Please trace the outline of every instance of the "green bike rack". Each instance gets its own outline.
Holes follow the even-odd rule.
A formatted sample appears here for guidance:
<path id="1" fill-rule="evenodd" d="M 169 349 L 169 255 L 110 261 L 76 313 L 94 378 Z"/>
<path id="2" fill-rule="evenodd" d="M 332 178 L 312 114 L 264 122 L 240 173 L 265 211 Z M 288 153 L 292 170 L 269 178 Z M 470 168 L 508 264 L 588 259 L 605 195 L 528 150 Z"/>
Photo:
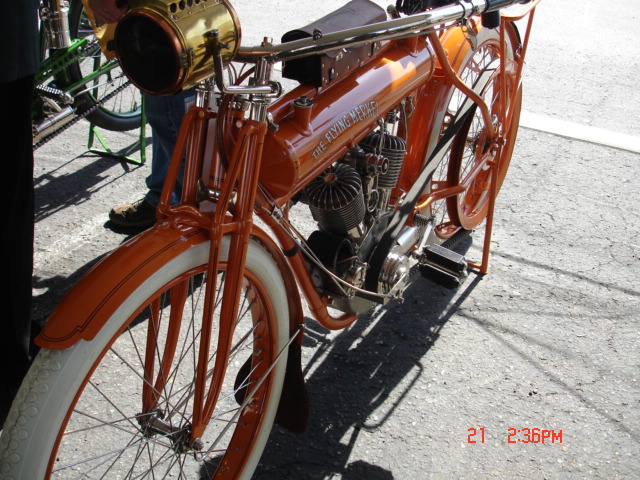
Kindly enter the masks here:
<path id="1" fill-rule="evenodd" d="M 96 125 L 90 122 L 88 145 L 88 150 L 92 153 L 106 156 L 138 165 L 143 165 L 146 161 L 146 127 L 147 123 L 144 111 L 144 99 L 142 96 L 141 107 L 141 119 L 138 140 L 118 152 L 114 152 L 108 144 Z M 135 158 L 131 155 L 138 147 L 140 151 L 140 158 Z M 93 146 L 96 139 L 103 148 L 96 148 Z"/>

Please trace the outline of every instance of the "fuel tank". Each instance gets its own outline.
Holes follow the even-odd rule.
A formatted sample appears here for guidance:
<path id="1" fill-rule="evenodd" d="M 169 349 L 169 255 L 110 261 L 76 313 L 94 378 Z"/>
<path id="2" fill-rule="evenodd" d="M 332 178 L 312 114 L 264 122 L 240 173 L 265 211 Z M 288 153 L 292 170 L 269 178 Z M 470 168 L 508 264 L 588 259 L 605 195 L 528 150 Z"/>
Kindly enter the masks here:
<path id="1" fill-rule="evenodd" d="M 371 131 L 378 120 L 432 76 L 435 63 L 433 52 L 426 40 L 422 38 L 397 41 L 386 45 L 367 62 L 332 84 L 319 90 L 313 87 L 301 85 L 273 104 L 270 110 L 279 127 L 277 132 L 269 131 L 265 139 L 260 176 L 260 182 L 280 206 L 353 147 Z"/>

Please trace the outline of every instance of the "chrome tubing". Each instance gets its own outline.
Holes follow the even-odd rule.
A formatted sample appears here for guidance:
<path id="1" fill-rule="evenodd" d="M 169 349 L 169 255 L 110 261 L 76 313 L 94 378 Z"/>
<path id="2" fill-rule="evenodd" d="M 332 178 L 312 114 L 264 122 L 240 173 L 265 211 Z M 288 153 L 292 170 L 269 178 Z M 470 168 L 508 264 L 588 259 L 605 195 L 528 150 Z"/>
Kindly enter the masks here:
<path id="1" fill-rule="evenodd" d="M 394 40 L 413 37 L 427 33 L 444 24 L 454 24 L 462 21 L 474 15 L 522 2 L 518 0 L 459 0 L 456 4 L 442 7 L 418 14 L 331 33 L 324 34 L 316 39 L 312 38 L 302 39 L 280 44 L 240 47 L 236 56 L 235 60 L 242 62 L 252 63 L 262 58 L 267 58 L 273 62 L 286 61 L 324 53 L 337 49 L 354 47 L 378 41 Z"/>
<path id="2" fill-rule="evenodd" d="M 40 10 L 40 16 L 42 24 L 46 34 L 48 48 L 56 49 L 60 49 L 69 47 L 71 43 L 70 32 L 68 20 L 69 8 L 69 2 L 66 0 L 43 0 Z"/>

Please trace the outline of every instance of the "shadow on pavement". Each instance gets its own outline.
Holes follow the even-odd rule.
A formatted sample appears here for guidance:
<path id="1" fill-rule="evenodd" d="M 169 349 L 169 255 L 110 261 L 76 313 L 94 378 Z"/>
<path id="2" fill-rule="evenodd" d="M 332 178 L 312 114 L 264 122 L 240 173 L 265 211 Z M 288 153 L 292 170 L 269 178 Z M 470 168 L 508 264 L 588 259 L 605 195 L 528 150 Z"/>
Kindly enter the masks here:
<path id="1" fill-rule="evenodd" d="M 338 478 L 345 480 L 385 480 L 395 478 L 392 472 L 382 466 L 388 463 L 386 458 L 380 458 L 380 466 L 350 456 L 359 435 L 377 432 L 389 420 L 411 391 L 422 372 L 421 360 L 438 338 L 442 328 L 483 278 L 472 274 L 459 292 L 445 289 L 421 278 L 415 281 L 406 292 L 404 304 L 391 303 L 362 317 L 349 328 L 328 339 L 330 332 L 308 318 L 305 347 L 313 347 L 312 359 L 303 361 L 310 401 L 310 418 L 306 432 L 297 436 L 275 426 L 254 478 L 258 480 L 318 480 Z M 394 401 L 388 398 L 393 391 Z M 375 451 L 377 441 L 370 448 Z"/>
<path id="2" fill-rule="evenodd" d="M 89 201 L 97 191 L 108 186 L 137 167 L 126 162 L 103 156 L 98 156 L 87 152 L 59 165 L 56 169 L 48 170 L 40 175 L 34 175 L 35 200 L 35 219 L 36 223 L 54 214 L 67 208 L 72 208 Z M 122 169 L 120 174 L 114 174 L 113 168 L 117 163 Z M 65 173 L 71 163 L 73 163 L 73 170 Z M 83 165 L 79 166 L 81 162 L 87 162 Z M 109 182 L 105 182 L 105 178 L 109 178 Z"/>
<path id="3" fill-rule="evenodd" d="M 397 408 L 410 393 L 421 372 L 421 360 L 438 339 L 440 331 L 480 281 L 482 277 L 472 274 L 459 291 L 448 290 L 420 277 L 405 291 L 405 304 L 392 302 L 363 316 L 350 327 L 337 333 L 325 329 L 314 320 L 308 319 L 304 347 L 311 357 L 302 359 L 310 401 L 309 425 L 305 433 L 296 436 L 275 426 L 254 478 L 258 480 L 306 480 L 338 478 L 345 480 L 394 480 L 393 472 L 382 466 L 351 457 L 352 451 L 360 435 L 379 430 L 394 414 Z M 45 318 L 66 293 L 100 258 L 95 258 L 68 277 L 34 278 L 34 288 L 45 292 L 34 296 L 34 318 Z M 98 178 L 105 169 L 111 167 L 113 160 L 105 159 L 92 163 L 72 174 L 82 178 L 85 188 L 76 191 L 70 184 L 65 186 L 66 192 L 49 193 L 44 197 L 61 199 L 58 204 L 38 205 L 40 217 L 87 199 L 91 196 L 91 182 L 87 183 L 87 178 Z M 463 253 L 470 247 L 471 239 L 467 239 L 458 249 Z M 56 188 L 56 182 L 51 182 L 42 188 Z M 392 391 L 395 401 L 387 401 Z M 67 177 L 63 183 L 73 184 Z"/>

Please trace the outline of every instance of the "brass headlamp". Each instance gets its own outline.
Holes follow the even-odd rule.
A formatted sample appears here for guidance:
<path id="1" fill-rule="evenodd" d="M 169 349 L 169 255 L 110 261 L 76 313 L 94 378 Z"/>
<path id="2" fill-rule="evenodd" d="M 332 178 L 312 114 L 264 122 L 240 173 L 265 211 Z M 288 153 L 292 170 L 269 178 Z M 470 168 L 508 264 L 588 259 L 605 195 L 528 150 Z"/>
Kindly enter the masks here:
<path id="1" fill-rule="evenodd" d="M 241 33 L 237 14 L 227 0 L 130 0 L 130 9 L 118 23 L 115 33 L 114 46 L 121 68 L 133 83 L 142 90 L 154 94 L 171 94 L 190 87 L 214 74 L 213 51 L 217 45 L 225 66 L 233 59 L 240 44 Z M 215 44 L 210 40 L 215 36 Z"/>

